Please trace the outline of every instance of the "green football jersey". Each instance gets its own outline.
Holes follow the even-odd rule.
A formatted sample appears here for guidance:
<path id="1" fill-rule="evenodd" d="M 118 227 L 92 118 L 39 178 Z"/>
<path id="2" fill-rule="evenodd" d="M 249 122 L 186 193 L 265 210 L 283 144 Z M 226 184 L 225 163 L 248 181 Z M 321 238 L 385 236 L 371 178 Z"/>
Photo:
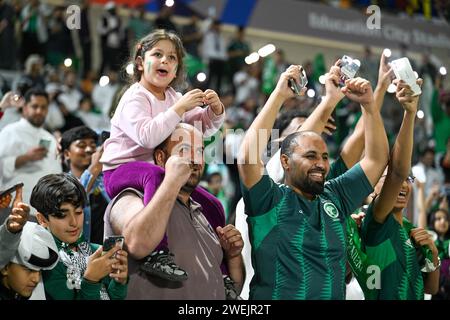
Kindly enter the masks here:
<path id="1" fill-rule="evenodd" d="M 372 191 L 372 186 L 358 163 L 343 175 L 326 182 L 323 193 L 311 201 L 296 193 L 287 186 L 274 183 L 267 175 L 263 176 L 259 182 L 250 189 L 243 188 L 243 197 L 245 203 L 250 240 L 252 245 L 252 263 L 256 272 L 250 284 L 250 299 L 345 299 L 346 244 L 345 227 L 346 216 L 359 207 L 365 197 Z"/>
<path id="2" fill-rule="evenodd" d="M 376 222 L 373 217 L 373 201 L 367 211 L 366 216 L 363 222 L 361 236 L 363 248 L 371 262 L 379 268 L 380 276 L 379 287 L 375 289 L 377 293 L 373 298 L 383 300 L 423 300 L 424 296 L 424 287 L 423 278 L 420 265 L 418 258 L 418 254 L 424 256 L 424 252 L 423 248 L 416 248 L 409 237 L 409 232 L 414 226 L 405 218 L 403 218 L 403 227 L 398 223 L 393 214 L 390 213 L 383 224 Z"/>

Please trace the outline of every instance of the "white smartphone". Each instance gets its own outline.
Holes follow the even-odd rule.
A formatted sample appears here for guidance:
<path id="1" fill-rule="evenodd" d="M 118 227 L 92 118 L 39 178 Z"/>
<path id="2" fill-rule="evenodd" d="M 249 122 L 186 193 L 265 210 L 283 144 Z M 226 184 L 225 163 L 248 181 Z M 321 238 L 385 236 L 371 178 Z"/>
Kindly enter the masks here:
<path id="1" fill-rule="evenodd" d="M 390 64 L 392 68 L 397 79 L 405 81 L 411 88 L 413 92 L 413 96 L 421 95 L 421 90 L 420 86 L 416 82 L 416 77 L 413 70 L 409 60 L 407 57 L 405 57 L 392 61 Z"/>

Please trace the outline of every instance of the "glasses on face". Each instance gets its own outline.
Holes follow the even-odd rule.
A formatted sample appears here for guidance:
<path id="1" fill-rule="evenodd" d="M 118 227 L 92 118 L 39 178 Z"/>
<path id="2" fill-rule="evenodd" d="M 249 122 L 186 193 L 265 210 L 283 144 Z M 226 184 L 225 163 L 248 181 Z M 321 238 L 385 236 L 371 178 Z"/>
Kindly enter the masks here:
<path id="1" fill-rule="evenodd" d="M 409 177 L 405 180 L 409 183 L 414 184 L 414 182 L 416 178 L 415 176 L 407 176 Z"/>
<path id="2" fill-rule="evenodd" d="M 406 179 L 407 182 L 413 184 L 414 184 L 414 182 L 416 178 L 415 176 L 408 176 Z M 382 178 L 386 178 L 387 175 L 384 175 L 380 177 L 380 179 Z"/>

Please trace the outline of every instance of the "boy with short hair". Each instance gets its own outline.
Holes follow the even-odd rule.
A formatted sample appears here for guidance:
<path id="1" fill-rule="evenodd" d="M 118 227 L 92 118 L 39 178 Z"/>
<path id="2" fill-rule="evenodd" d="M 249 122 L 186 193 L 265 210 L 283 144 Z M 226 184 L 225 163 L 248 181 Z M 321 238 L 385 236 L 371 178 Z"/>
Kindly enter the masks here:
<path id="1" fill-rule="evenodd" d="M 59 251 L 60 260 L 54 269 L 43 273 L 44 285 L 47 296 L 53 299 L 76 300 L 83 300 L 88 299 L 97 300 L 124 299 L 127 293 L 128 271 L 127 253 L 117 246 L 102 255 L 102 246 L 86 242 L 82 234 L 84 217 L 83 208 L 86 202 L 86 194 L 83 187 L 76 178 L 68 174 L 50 174 L 41 178 L 33 189 L 30 202 L 38 212 L 36 216 L 40 225 L 46 227 L 52 234 Z"/>

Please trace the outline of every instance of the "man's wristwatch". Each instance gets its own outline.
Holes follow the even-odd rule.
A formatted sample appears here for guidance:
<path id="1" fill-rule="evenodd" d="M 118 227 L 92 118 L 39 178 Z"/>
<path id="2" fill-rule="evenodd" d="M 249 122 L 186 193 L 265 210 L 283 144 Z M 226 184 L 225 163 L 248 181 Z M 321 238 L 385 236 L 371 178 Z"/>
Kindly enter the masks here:
<path id="1" fill-rule="evenodd" d="M 441 265 L 441 261 L 439 257 L 438 258 L 438 265 L 436 266 L 435 267 L 434 263 L 427 258 L 425 260 L 425 264 L 421 271 L 424 272 L 428 273 L 433 272 L 438 269 L 439 269 Z"/>

